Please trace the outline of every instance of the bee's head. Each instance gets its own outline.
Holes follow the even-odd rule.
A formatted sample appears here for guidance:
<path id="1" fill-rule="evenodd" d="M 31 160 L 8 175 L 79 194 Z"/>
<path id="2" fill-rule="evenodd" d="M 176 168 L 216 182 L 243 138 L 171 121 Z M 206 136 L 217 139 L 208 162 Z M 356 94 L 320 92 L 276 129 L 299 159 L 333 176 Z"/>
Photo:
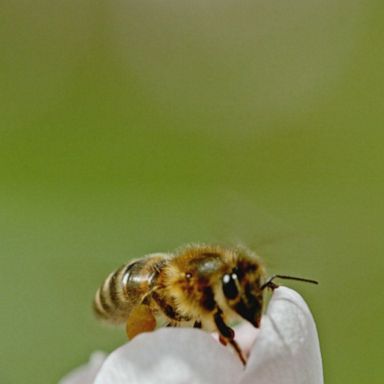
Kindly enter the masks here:
<path id="1" fill-rule="evenodd" d="M 265 274 L 262 266 L 252 260 L 245 259 L 243 260 L 239 260 L 236 266 L 229 272 L 222 276 L 222 290 L 228 304 L 237 314 L 248 321 L 256 327 L 259 327 L 263 305 L 263 292 L 261 288 L 261 280 Z"/>

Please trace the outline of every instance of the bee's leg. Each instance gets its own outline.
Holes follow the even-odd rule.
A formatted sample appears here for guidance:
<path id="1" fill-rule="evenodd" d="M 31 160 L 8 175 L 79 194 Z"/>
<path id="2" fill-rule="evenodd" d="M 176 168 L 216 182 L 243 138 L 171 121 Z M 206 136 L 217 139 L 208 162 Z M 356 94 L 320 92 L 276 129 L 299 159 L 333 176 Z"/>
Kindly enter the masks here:
<path id="1" fill-rule="evenodd" d="M 243 365 L 246 365 L 247 360 L 238 344 L 234 339 L 230 340 L 229 341 L 229 342 L 236 352 L 240 359 Z"/>
<path id="2" fill-rule="evenodd" d="M 199 322 L 198 320 L 194 322 L 193 328 L 200 328 L 198 329 L 202 328 L 202 324 L 200 320 Z"/>
<path id="3" fill-rule="evenodd" d="M 219 338 L 220 342 L 224 345 L 227 345 L 227 343 L 231 344 L 244 366 L 246 363 L 246 358 L 245 358 L 241 349 L 235 340 L 234 341 L 235 334 L 234 330 L 225 324 L 225 323 L 222 316 L 222 312 L 219 308 L 214 316 L 214 320 L 218 330 L 219 334 Z"/>
<path id="4" fill-rule="evenodd" d="M 167 327 L 179 327 L 180 325 L 180 323 L 176 321 L 171 321 L 167 323 L 166 326 Z"/>
<path id="5" fill-rule="evenodd" d="M 156 327 L 156 320 L 149 306 L 144 304 L 142 304 L 133 308 L 129 314 L 126 324 L 126 332 L 129 339 L 131 339 L 140 333 L 153 331 Z"/>

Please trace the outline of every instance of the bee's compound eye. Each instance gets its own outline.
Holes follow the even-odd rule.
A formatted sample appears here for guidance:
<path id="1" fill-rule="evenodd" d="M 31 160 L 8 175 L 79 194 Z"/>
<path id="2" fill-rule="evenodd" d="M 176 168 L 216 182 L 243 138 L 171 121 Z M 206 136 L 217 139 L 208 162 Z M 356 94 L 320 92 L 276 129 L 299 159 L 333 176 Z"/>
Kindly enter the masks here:
<path id="1" fill-rule="evenodd" d="M 223 292 L 226 298 L 229 299 L 235 299 L 238 295 L 239 293 L 236 282 L 238 276 L 234 273 L 230 274 L 225 274 L 222 279 Z"/>
<path id="2" fill-rule="evenodd" d="M 192 277 L 192 273 L 188 272 L 185 274 L 185 276 L 187 279 L 191 279 Z"/>

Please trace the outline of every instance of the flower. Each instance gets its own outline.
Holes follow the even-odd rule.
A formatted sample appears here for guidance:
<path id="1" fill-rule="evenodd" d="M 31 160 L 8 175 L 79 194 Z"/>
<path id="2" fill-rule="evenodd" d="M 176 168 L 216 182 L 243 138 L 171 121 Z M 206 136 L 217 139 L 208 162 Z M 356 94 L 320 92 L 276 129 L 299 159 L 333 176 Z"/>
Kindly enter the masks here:
<path id="1" fill-rule="evenodd" d="M 230 384 L 323 384 L 323 377 L 321 355 L 316 327 L 312 316 L 305 302 L 297 292 L 285 287 L 279 287 L 274 291 L 266 313 L 262 319 L 260 329 L 256 330 L 246 323 L 236 330 L 236 338 L 245 352 L 250 355 L 245 368 L 231 349 L 220 344 L 206 333 L 200 330 L 183 328 L 164 328 L 151 333 L 142 334 L 113 352 L 107 357 L 96 376 L 94 384 L 208 384 L 213 383 Z M 78 383 L 74 374 L 60 384 L 73 384 Z M 89 381 L 83 378 L 82 384 L 92 383 L 93 379 L 91 375 Z M 89 368 L 94 374 L 95 364 L 91 362 Z"/>
<path id="2" fill-rule="evenodd" d="M 59 384 L 88 384 L 93 383 L 99 370 L 106 358 L 105 353 L 98 351 L 91 355 L 89 363 L 83 366 L 79 367 L 68 374 L 62 379 L 60 380 Z"/>

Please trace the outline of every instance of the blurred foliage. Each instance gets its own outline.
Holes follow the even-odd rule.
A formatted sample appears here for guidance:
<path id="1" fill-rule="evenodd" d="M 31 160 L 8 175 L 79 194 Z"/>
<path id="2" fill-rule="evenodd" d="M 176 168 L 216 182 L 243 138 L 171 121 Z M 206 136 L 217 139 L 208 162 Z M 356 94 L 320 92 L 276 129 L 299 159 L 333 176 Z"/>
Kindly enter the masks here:
<path id="1" fill-rule="evenodd" d="M 383 122 L 383 5 L 380 1 L 336 0 L 279 2 L 259 1 L 100 1 L 33 2 L 23 1 L 3 3 L 0 24 L 1 51 L 0 60 L 0 224 L 1 310 L 0 382 L 5 383 L 32 383 L 55 382 L 63 375 L 86 360 L 93 350 L 111 351 L 126 340 L 122 331 L 102 327 L 92 316 L 90 305 L 95 289 L 107 274 L 126 260 L 152 251 L 169 250 L 190 241 L 243 242 L 256 249 L 266 261 L 270 271 L 319 278 L 320 287 L 290 284 L 304 295 L 315 315 L 321 340 L 326 383 L 382 383 L 383 309 L 378 300 L 383 268 Z"/>

